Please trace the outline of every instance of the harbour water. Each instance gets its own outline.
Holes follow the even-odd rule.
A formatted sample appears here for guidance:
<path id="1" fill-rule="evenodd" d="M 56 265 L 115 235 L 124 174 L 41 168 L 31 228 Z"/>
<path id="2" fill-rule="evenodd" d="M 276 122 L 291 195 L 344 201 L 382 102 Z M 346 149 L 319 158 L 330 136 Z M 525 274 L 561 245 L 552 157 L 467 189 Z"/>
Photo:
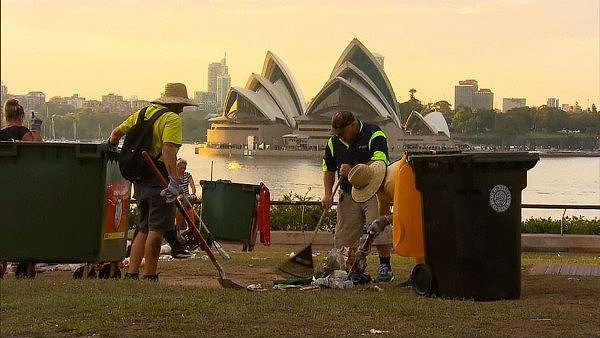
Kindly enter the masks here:
<path id="1" fill-rule="evenodd" d="M 211 166 L 213 180 L 224 179 L 239 183 L 257 184 L 263 182 L 270 188 L 272 200 L 277 200 L 289 193 L 310 196 L 314 200 L 319 200 L 322 196 L 322 172 L 320 160 L 313 157 L 306 158 L 292 157 L 252 157 L 202 156 L 194 153 L 195 145 L 185 144 L 180 148 L 179 155 L 188 161 L 188 171 L 191 172 L 198 187 L 200 180 L 211 180 Z M 522 192 L 522 202 L 529 204 L 600 204 L 600 157 L 542 157 L 535 167 L 528 171 L 527 187 Z M 538 217 L 561 219 L 564 210 L 530 209 L 523 209 L 523 219 Z M 600 210 L 567 210 L 566 215 L 575 216 L 583 216 L 588 219 L 600 218 Z"/>

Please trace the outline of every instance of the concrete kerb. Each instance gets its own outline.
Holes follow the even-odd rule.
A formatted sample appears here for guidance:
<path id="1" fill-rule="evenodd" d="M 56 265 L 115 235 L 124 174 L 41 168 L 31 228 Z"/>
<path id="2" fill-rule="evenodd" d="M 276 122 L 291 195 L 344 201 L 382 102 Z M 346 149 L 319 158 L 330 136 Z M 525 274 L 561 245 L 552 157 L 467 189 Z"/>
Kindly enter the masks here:
<path id="1" fill-rule="evenodd" d="M 596 235 L 562 235 L 546 234 L 522 234 L 521 239 L 521 252 L 566 252 L 589 253 L 600 253 L 600 236 Z M 296 251 L 305 247 L 312 236 L 312 231 L 308 232 L 286 231 L 271 231 L 271 238 L 272 246 L 266 247 L 260 243 L 256 243 L 255 250 L 261 251 L 268 250 L 283 250 Z M 333 233 L 319 232 L 316 237 L 312 245 L 314 250 L 330 250 L 333 246 Z"/>
<path id="2" fill-rule="evenodd" d="M 600 236 L 596 235 L 571 235 L 549 234 L 521 234 L 521 248 L 522 252 L 565 252 L 588 253 L 600 253 Z"/>
<path id="3" fill-rule="evenodd" d="M 548 234 L 521 234 L 521 252 L 563 252 L 586 253 L 600 253 L 600 235 L 570 235 Z M 313 231 L 271 231 L 271 246 L 263 246 L 258 240 L 253 250 L 260 251 L 297 251 L 307 246 L 313 234 Z M 327 251 L 333 247 L 333 234 L 328 232 L 318 232 L 312 245 L 313 250 L 320 250 Z M 227 247 L 237 250 L 241 250 L 241 244 L 229 243 L 222 243 Z M 129 231 L 129 239 L 134 232 Z"/>

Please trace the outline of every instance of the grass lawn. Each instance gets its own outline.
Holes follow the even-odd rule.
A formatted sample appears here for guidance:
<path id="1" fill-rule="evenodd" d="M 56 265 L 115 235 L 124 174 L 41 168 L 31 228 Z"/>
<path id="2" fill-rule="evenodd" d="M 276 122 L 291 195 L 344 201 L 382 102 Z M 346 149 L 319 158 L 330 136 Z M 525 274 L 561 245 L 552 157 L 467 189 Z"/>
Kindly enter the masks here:
<path id="1" fill-rule="evenodd" d="M 318 336 L 586 336 L 600 336 L 600 278 L 541 275 L 528 275 L 528 268 L 538 263 L 581 264 L 600 264 L 600 255 L 546 254 L 522 254 L 523 270 L 521 300 L 479 302 L 417 297 L 411 290 L 396 287 L 410 274 L 412 260 L 396 256 L 392 259 L 396 280 L 388 284 L 379 284 L 383 290 L 378 291 L 369 285 L 346 290 L 322 289 L 308 291 L 271 289 L 273 280 L 282 278 L 276 267 L 288 258 L 285 252 L 249 252 L 232 252 L 232 261 L 222 262 L 228 278 L 244 285 L 260 283 L 270 290 L 265 292 L 253 292 L 220 288 L 216 278 L 216 272 L 209 261 L 198 258 L 176 261 L 160 261 L 160 283 L 125 280 L 72 280 L 70 272 L 42 272 L 33 280 L 17 280 L 9 273 L 0 283 L 0 336 L 7 336 Z M 377 256 L 370 255 L 369 268 L 373 275 Z M 327 253 L 321 252 L 314 260 L 321 260 Z"/>

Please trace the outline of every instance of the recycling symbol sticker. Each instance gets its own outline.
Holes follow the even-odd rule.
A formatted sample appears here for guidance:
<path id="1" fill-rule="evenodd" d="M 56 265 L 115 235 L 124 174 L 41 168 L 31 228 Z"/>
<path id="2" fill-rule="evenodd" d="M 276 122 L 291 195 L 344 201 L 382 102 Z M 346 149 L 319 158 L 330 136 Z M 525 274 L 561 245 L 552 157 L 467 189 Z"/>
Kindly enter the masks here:
<path id="1" fill-rule="evenodd" d="M 491 190 L 489 196 L 489 203 L 493 210 L 499 213 L 506 212 L 504 211 L 508 210 L 511 204 L 511 195 L 510 191 L 508 187 L 504 185 L 495 185 Z"/>

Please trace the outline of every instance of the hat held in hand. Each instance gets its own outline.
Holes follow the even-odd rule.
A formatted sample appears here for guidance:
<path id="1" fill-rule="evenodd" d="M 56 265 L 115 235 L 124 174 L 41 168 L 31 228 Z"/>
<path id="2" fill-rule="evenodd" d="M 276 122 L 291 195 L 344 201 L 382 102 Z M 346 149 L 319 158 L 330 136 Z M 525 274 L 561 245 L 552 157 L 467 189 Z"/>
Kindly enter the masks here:
<path id="1" fill-rule="evenodd" d="M 178 104 L 186 106 L 198 106 L 190 99 L 188 97 L 186 86 L 182 83 L 167 83 L 165 86 L 165 91 L 161 95 L 161 97 L 152 101 L 152 103 L 163 104 Z"/>
<path id="2" fill-rule="evenodd" d="M 348 178 L 352 186 L 351 196 L 355 202 L 361 203 L 367 201 L 377 193 L 385 177 L 386 171 L 386 165 L 384 161 L 374 161 L 369 165 L 363 164 L 359 164 L 353 167 L 348 174 Z"/>

